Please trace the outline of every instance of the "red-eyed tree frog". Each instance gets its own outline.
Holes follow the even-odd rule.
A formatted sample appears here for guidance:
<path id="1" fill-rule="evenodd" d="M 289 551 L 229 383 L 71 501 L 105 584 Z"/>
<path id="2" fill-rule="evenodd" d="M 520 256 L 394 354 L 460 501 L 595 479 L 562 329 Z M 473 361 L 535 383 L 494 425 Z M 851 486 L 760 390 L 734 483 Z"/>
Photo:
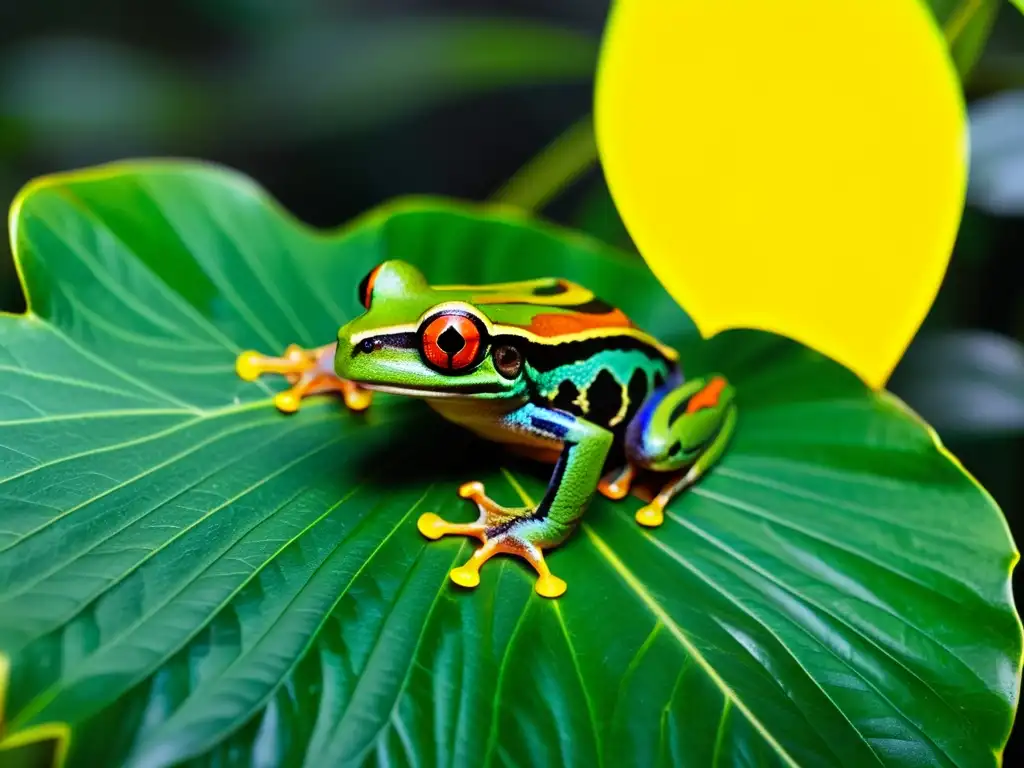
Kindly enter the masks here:
<path id="1" fill-rule="evenodd" d="M 419 532 L 431 540 L 447 535 L 473 536 L 483 543 L 466 563 L 450 571 L 451 580 L 465 588 L 478 586 L 480 566 L 499 552 L 523 557 L 537 572 L 536 593 L 555 598 L 566 592 L 566 582 L 551 573 L 543 553 L 569 538 L 596 492 L 616 500 L 626 497 L 638 471 L 661 477 L 660 492 L 636 513 L 636 522 L 649 527 L 661 526 L 668 503 L 702 476 L 722 456 L 738 422 L 734 388 L 720 375 L 684 380 L 676 352 L 635 326 L 625 315 L 580 286 L 558 277 L 489 285 L 430 285 L 416 266 L 389 259 L 370 272 L 357 289 L 365 312 L 340 327 L 336 342 L 309 350 L 290 345 L 283 357 L 270 357 L 249 351 L 238 356 L 235 370 L 248 382 L 267 372 L 286 375 L 292 387 L 275 396 L 278 409 L 293 413 L 308 395 L 337 390 L 351 410 L 367 409 L 374 390 L 421 398 L 441 415 L 484 438 L 555 466 L 546 493 L 536 506 L 508 508 L 491 501 L 480 482 L 466 482 L 457 492 L 477 505 L 480 516 L 472 523 L 453 523 L 427 512 L 418 519 Z"/>

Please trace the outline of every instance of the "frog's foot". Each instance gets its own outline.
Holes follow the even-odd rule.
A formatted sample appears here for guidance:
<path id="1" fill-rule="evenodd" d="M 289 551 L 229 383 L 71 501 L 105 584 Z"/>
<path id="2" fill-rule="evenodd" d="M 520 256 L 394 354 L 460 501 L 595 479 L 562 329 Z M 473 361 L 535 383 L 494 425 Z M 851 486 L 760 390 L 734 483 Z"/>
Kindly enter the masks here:
<path id="1" fill-rule="evenodd" d="M 624 468 L 616 472 L 613 472 L 601 479 L 598 485 L 599 492 L 606 497 L 613 500 L 620 500 L 626 497 L 630 492 L 635 474 L 635 468 L 630 464 L 626 464 Z"/>
<path id="2" fill-rule="evenodd" d="M 449 523 L 433 513 L 423 514 L 418 521 L 418 529 L 427 538 L 435 540 L 445 535 L 463 535 L 476 537 L 483 543 L 465 564 L 451 570 L 450 577 L 457 585 L 474 589 L 480 582 L 479 570 L 483 564 L 496 554 L 509 554 L 523 558 L 534 568 L 538 576 L 534 590 L 542 596 L 552 598 L 562 595 L 566 589 L 565 582 L 551 573 L 543 556 L 542 546 L 546 539 L 543 522 L 531 520 L 532 508 L 504 508 L 485 495 L 483 483 L 469 482 L 459 487 L 459 495 L 476 503 L 480 513 L 476 522 L 465 524 Z"/>
<path id="3" fill-rule="evenodd" d="M 274 399 L 275 406 L 283 412 L 290 413 L 297 411 L 303 398 L 319 393 L 336 391 L 341 393 L 347 408 L 356 411 L 365 410 L 371 403 L 373 393 L 352 382 L 336 375 L 333 364 L 336 344 L 332 343 L 313 349 L 304 349 L 296 345 L 289 345 L 283 357 L 270 357 L 251 351 L 241 352 L 236 361 L 236 374 L 245 381 L 254 381 L 261 375 L 267 373 L 282 374 L 292 386 L 288 389 L 277 394 Z"/>
<path id="4" fill-rule="evenodd" d="M 675 497 L 695 483 L 700 473 L 692 469 L 687 472 L 678 476 L 664 487 L 651 502 L 638 510 L 635 515 L 636 522 L 646 527 L 658 527 L 664 523 L 664 511 L 667 506 Z"/>

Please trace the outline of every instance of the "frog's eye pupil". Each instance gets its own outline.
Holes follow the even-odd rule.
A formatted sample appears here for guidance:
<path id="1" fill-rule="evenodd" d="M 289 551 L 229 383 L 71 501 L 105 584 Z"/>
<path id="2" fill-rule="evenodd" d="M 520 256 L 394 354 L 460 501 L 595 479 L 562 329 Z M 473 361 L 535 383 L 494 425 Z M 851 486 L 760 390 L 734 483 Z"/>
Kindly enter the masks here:
<path id="1" fill-rule="evenodd" d="M 364 339 L 360 345 L 362 352 L 366 353 L 370 353 L 374 351 L 376 347 L 375 341 L 372 339 Z"/>
<path id="2" fill-rule="evenodd" d="M 514 379 L 519 373 L 522 367 L 522 357 L 517 348 L 513 346 L 503 345 L 495 349 L 492 356 L 496 370 L 503 376 L 510 379 Z"/>
<path id="3" fill-rule="evenodd" d="M 458 353 L 466 344 L 464 337 L 453 327 L 450 324 L 439 336 L 437 340 L 437 346 L 450 357 Z"/>
<path id="4" fill-rule="evenodd" d="M 421 335 L 422 351 L 428 362 L 436 368 L 443 370 L 459 370 L 468 368 L 477 361 L 483 342 L 480 329 L 471 318 L 460 314 L 443 314 L 430 321 L 423 330 Z"/>

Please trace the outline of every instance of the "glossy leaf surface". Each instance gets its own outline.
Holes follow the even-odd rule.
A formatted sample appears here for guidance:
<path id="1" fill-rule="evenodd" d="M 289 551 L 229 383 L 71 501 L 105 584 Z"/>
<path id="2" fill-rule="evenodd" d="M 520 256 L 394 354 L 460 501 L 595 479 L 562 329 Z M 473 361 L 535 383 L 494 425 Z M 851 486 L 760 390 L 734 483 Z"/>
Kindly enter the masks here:
<path id="1" fill-rule="evenodd" d="M 495 210 L 413 200 L 371 213 L 340 233 L 314 233 L 287 216 L 248 180 L 220 169 L 187 164 L 118 165 L 35 184 L 20 200 L 13 219 L 14 242 L 30 299 L 30 315 L 0 318 L 0 646 L 10 665 L 4 692 L 3 748 L 57 735 L 68 745 L 68 765 L 511 765 L 994 765 L 1009 730 L 1019 685 L 1020 625 L 1011 603 L 1008 574 L 1017 554 L 998 508 L 935 444 L 929 430 L 888 395 L 871 393 L 845 369 L 793 343 L 762 333 L 733 331 L 706 343 L 643 265 L 589 239 Z M 558 602 L 537 597 L 523 564 L 502 558 L 485 567 L 480 588 L 463 592 L 446 576 L 472 549 L 457 539 L 426 543 L 414 526 L 420 511 L 468 521 L 474 514 L 454 492 L 460 481 L 482 479 L 499 502 L 541 495 L 550 468 L 515 461 L 444 422 L 421 403 L 383 396 L 361 416 L 324 397 L 289 417 L 270 406 L 271 383 L 245 384 L 232 373 L 237 351 L 325 343 L 358 308 L 355 286 L 371 267 L 387 256 L 411 260 L 435 283 L 495 281 L 557 274 L 583 283 L 682 350 L 688 374 L 723 370 L 738 386 L 741 418 L 734 444 L 717 470 L 673 507 L 662 529 L 641 530 L 631 518 L 641 501 L 595 502 L 577 534 L 548 560 L 570 589 Z"/>

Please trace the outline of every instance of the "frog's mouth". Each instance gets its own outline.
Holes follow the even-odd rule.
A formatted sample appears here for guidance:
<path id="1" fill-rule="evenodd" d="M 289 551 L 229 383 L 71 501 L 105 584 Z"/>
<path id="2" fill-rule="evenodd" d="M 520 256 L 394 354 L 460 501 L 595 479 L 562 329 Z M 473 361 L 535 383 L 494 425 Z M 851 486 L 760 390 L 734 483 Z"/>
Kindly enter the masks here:
<path id="1" fill-rule="evenodd" d="M 495 394 L 504 390 L 499 386 L 493 385 L 480 385 L 465 387 L 455 390 L 449 388 L 409 387 L 401 385 L 378 383 L 367 381 L 355 381 L 361 388 L 384 393 L 402 395 L 402 396 L 428 398 L 432 399 L 470 397 L 481 394 Z"/>

